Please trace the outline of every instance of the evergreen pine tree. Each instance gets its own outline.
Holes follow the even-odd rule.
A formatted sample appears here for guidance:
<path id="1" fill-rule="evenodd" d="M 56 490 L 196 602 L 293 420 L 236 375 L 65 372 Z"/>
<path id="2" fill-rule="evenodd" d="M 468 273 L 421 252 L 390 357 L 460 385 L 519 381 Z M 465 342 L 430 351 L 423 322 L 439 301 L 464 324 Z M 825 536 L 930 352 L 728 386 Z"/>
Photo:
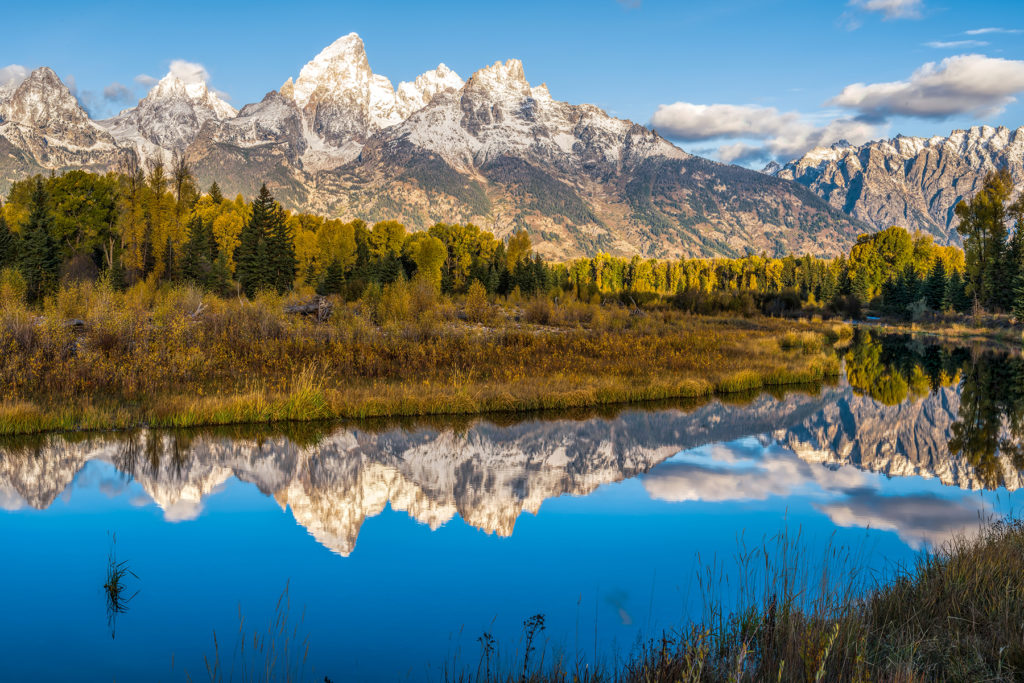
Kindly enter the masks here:
<path id="1" fill-rule="evenodd" d="M 208 231 L 212 234 L 212 230 L 208 230 L 205 222 L 198 216 L 193 216 L 188 225 L 189 237 L 184 247 L 180 264 L 181 270 L 181 275 L 184 279 L 204 286 L 215 256 L 210 252 L 210 241 Z"/>
<path id="2" fill-rule="evenodd" d="M 325 270 L 324 274 L 319 283 L 316 290 L 318 294 L 323 296 L 331 294 L 341 294 L 344 283 L 344 271 L 339 261 L 335 258 Z"/>
<path id="3" fill-rule="evenodd" d="M 257 292 L 271 284 L 271 280 L 268 276 L 267 244 L 268 230 L 275 203 L 265 185 L 263 185 L 258 196 L 252 203 L 252 214 L 250 220 L 244 225 L 239 237 L 239 243 L 234 254 L 236 266 L 235 276 L 247 297 L 253 298 Z"/>
<path id="4" fill-rule="evenodd" d="M 23 232 L 23 241 L 20 266 L 26 285 L 27 298 L 31 302 L 37 301 L 55 286 L 58 278 L 59 260 L 56 244 L 51 233 L 52 221 L 47 205 L 47 195 L 41 176 L 36 182 L 29 204 L 29 216 Z"/>
<path id="5" fill-rule="evenodd" d="M 297 261 L 293 235 L 288 225 L 283 208 L 271 198 L 272 206 L 268 214 L 269 218 L 267 229 L 267 285 L 279 293 L 283 293 L 291 289 L 294 283 L 297 271 Z M 396 271 L 398 265 L 396 260 Z"/>
<path id="6" fill-rule="evenodd" d="M 962 313 L 967 311 L 971 304 L 970 298 L 966 290 L 966 283 L 960 272 L 955 269 L 948 279 L 944 300 L 943 304 L 945 308 L 949 308 Z"/>
<path id="7" fill-rule="evenodd" d="M 208 192 L 211 198 L 215 204 L 219 204 L 223 202 L 224 198 L 218 184 L 215 180 L 211 185 Z"/>
<path id="8" fill-rule="evenodd" d="M 945 267 L 942 259 L 936 258 L 935 263 L 927 280 L 925 286 L 925 297 L 927 305 L 930 309 L 937 311 L 942 310 L 946 290 L 947 280 L 945 272 Z"/>
<path id="9" fill-rule="evenodd" d="M 1013 297 L 1012 312 L 1018 323 L 1024 321 L 1024 273 L 1019 273 L 1016 279 L 1016 285 L 1013 290 Z"/>
<path id="10" fill-rule="evenodd" d="M 214 293 L 224 296 L 228 295 L 231 291 L 232 286 L 230 269 L 228 263 L 226 253 L 220 253 L 213 261 L 206 283 L 207 288 Z"/>
<path id="11" fill-rule="evenodd" d="M 0 207 L 0 268 L 2 268 L 13 265 L 17 262 L 18 252 L 18 237 L 10 231 L 3 214 L 2 207 Z"/>

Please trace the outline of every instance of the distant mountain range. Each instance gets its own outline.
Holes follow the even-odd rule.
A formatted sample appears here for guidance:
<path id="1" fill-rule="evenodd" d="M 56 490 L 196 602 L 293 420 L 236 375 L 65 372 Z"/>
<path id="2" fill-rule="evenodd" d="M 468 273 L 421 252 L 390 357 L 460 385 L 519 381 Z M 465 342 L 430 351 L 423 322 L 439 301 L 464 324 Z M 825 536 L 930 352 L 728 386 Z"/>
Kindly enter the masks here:
<path id="1" fill-rule="evenodd" d="M 153 432 L 92 437 L 82 441 L 48 437 L 43 444 L 26 448 L 0 448 L 0 509 L 47 508 L 63 493 L 90 460 L 105 461 L 139 483 L 170 521 L 198 517 L 206 500 L 231 476 L 252 483 L 283 506 L 322 544 L 343 556 L 353 552 L 363 522 L 389 506 L 435 528 L 457 515 L 468 524 L 491 533 L 509 536 L 523 511 L 536 514 L 545 500 L 562 495 L 585 495 L 601 485 L 639 476 L 651 496 L 668 500 L 702 500 L 710 502 L 764 498 L 820 488 L 820 508 L 840 524 L 895 529 L 911 544 L 938 540 L 976 521 L 978 512 L 944 498 L 885 496 L 859 471 L 938 478 L 944 485 L 973 490 L 985 487 L 982 478 L 963 456 L 950 454 L 947 444 L 960 409 L 959 389 L 951 388 L 894 406 L 883 405 L 843 384 L 814 395 L 793 393 L 780 400 L 765 395 L 742 407 L 713 401 L 694 410 L 630 411 L 609 419 L 567 420 L 530 420 L 505 427 L 480 420 L 465 428 L 341 429 L 310 445 L 283 438 L 236 439 L 198 434 L 189 437 Z M 730 460 L 723 453 L 713 462 L 673 462 L 655 467 L 677 453 L 708 444 L 731 442 L 750 436 L 786 448 L 751 459 Z M 1005 487 L 1016 491 L 1024 482 L 1005 455 L 998 455 Z"/>
<path id="2" fill-rule="evenodd" d="M 184 154 L 204 186 L 216 179 L 226 193 L 252 195 L 263 180 L 287 206 L 345 218 L 398 219 L 415 229 L 439 222 L 472 221 L 502 236 L 526 227 L 543 255 L 561 258 L 600 252 L 667 257 L 802 252 L 834 254 L 847 247 L 864 227 L 798 184 L 690 155 L 643 126 L 610 116 L 594 105 L 573 105 L 555 100 L 544 85 L 531 86 L 518 59 L 483 68 L 464 81 L 444 64 L 395 89 L 387 78 L 372 73 L 361 38 L 351 33 L 327 47 L 280 88 L 237 111 L 203 83 L 185 83 L 169 73 L 134 107 L 108 120 L 92 121 L 69 90 L 49 68 L 39 68 L 20 84 L 0 90 L 0 193 L 13 181 L 36 172 L 74 168 L 109 171 L 130 154 L 145 162 Z"/>
<path id="3" fill-rule="evenodd" d="M 859 233 L 894 223 L 928 230 L 944 241 L 951 237 L 951 205 L 976 190 L 983 170 L 1009 161 L 1020 172 L 1021 137 L 1004 129 L 975 129 L 943 139 L 900 138 L 859 147 L 842 146 L 812 151 L 796 162 L 761 173 L 692 156 L 642 125 L 612 117 L 596 106 L 555 101 L 545 85 L 531 86 L 518 59 L 479 69 L 466 81 L 443 64 L 399 86 L 371 70 L 362 40 L 352 33 L 332 43 L 277 90 L 237 110 L 202 82 L 185 82 L 169 73 L 135 106 L 110 119 L 93 121 L 64 83 L 48 68 L 37 69 L 23 81 L 0 88 L 0 194 L 14 181 L 35 173 L 70 169 L 113 170 L 132 155 L 144 164 L 183 153 L 204 186 L 216 179 L 226 193 L 252 196 L 264 180 L 287 207 L 344 218 L 397 219 L 414 229 L 440 222 L 474 222 L 500 236 L 528 228 L 539 253 L 556 259 L 607 252 L 662 257 L 804 253 L 836 255 L 849 247 Z"/>
<path id="4" fill-rule="evenodd" d="M 940 243 L 958 243 L 954 207 L 963 199 L 972 197 L 981 187 L 985 174 L 1003 167 L 1009 168 L 1019 191 L 1024 189 L 1024 127 L 1013 130 L 1003 127 L 982 126 L 953 132 L 947 137 L 920 138 L 903 136 L 856 146 L 843 142 L 810 151 L 802 157 L 783 166 L 772 165 L 764 170 L 775 177 L 793 180 L 809 188 L 835 208 L 878 229 L 898 225 L 932 234 Z"/>

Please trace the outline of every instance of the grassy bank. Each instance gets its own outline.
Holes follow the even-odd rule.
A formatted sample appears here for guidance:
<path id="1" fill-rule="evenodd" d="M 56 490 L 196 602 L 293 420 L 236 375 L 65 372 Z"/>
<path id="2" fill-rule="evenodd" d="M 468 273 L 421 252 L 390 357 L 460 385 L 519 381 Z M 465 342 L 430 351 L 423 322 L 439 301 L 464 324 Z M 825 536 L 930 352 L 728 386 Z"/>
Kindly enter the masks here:
<path id="1" fill-rule="evenodd" d="M 143 283 L 124 292 L 89 284 L 62 289 L 39 310 L 8 303 L 0 311 L 0 434 L 12 434 L 59 430 L 122 428 L 142 425 L 176 427 L 290 420 L 455 414 L 571 408 L 632 401 L 709 396 L 821 381 L 838 373 L 838 361 L 828 353 L 831 342 L 850 335 L 850 327 L 824 323 L 697 317 L 666 308 L 639 308 L 542 299 L 451 299 L 402 282 L 357 302 L 335 301 L 334 313 L 326 323 L 284 312 L 285 306 L 303 298 L 301 291 L 288 299 L 267 294 L 254 300 L 217 298 L 188 287 L 154 288 Z"/>
<path id="2" fill-rule="evenodd" d="M 479 664 L 448 666 L 446 681 L 556 682 L 575 681 L 627 683 L 721 681 L 1019 681 L 1024 670 L 1024 524 L 1004 521 L 986 528 L 978 535 L 960 536 L 880 585 L 868 585 L 868 578 L 857 572 L 856 557 L 831 550 L 827 555 L 822 576 L 811 577 L 799 549 L 786 539 L 772 539 L 766 546 L 741 557 L 764 581 L 752 587 L 751 574 L 721 589 L 743 594 L 740 609 L 724 613 L 714 604 L 708 604 L 704 621 L 638 644 L 619 664 L 601 667 L 552 649 L 536 632 L 536 617 L 525 622 L 522 641 L 507 648 L 483 637 Z M 719 594 L 714 587 L 703 594 Z"/>

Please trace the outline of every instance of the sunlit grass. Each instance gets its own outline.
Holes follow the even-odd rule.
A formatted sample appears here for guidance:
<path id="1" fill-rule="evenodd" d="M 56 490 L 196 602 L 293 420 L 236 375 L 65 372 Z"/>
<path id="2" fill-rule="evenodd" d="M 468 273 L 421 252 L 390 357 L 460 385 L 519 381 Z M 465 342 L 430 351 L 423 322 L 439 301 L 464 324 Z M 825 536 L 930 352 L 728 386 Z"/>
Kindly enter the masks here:
<path id="1" fill-rule="evenodd" d="M 0 311 L 0 434 L 138 426 L 189 426 L 334 418 L 430 415 L 561 409 L 634 401 L 702 397 L 824 381 L 840 371 L 826 340 L 840 337 L 823 323 L 698 317 L 667 308 L 636 310 L 616 304 L 490 301 L 485 323 L 463 320 L 457 305 L 444 298 L 380 315 L 379 306 L 338 301 L 327 324 L 282 312 L 289 298 L 266 294 L 254 301 L 220 299 L 187 287 L 154 288 L 142 284 L 123 293 L 83 284 L 71 296 L 61 292 L 40 316 L 28 320 L 20 309 Z M 86 322 L 83 330 L 70 329 L 61 323 L 68 313 Z M 787 352 L 792 334 L 803 354 Z"/>

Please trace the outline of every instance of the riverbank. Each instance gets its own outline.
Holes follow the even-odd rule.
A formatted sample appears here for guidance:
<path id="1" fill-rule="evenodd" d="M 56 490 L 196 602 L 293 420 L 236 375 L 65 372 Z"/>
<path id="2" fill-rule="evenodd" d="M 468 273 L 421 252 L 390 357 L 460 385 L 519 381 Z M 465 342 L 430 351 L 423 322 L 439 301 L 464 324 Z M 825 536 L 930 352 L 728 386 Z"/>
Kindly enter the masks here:
<path id="1" fill-rule="evenodd" d="M 838 376 L 839 363 L 829 346 L 853 333 L 849 326 L 829 323 L 693 316 L 665 307 L 643 308 L 541 299 L 491 301 L 455 300 L 408 290 L 401 300 L 337 301 L 327 322 L 284 312 L 299 299 L 262 295 L 255 300 L 218 298 L 187 287 L 155 289 L 139 286 L 123 292 L 86 284 L 60 293 L 40 312 L 10 305 L 0 310 L 0 434 L 139 427 L 181 427 L 322 419 L 469 414 L 574 408 L 624 402 L 712 396 L 821 381 Z"/>
<path id="2" fill-rule="evenodd" d="M 874 586 L 858 571 L 855 556 L 834 548 L 825 553 L 825 570 L 816 577 L 792 539 L 779 537 L 744 555 L 751 569 L 765 574 L 741 576 L 733 589 L 742 604 L 739 610 L 724 611 L 716 604 L 708 604 L 704 621 L 636 644 L 627 656 L 610 666 L 595 666 L 557 652 L 528 649 L 537 639 L 536 617 L 524 623 L 525 652 L 519 647 L 514 661 L 498 658 L 499 645 L 481 638 L 481 663 L 463 667 L 456 662 L 445 669 L 444 681 L 616 682 L 620 683 L 782 681 L 1000 681 L 1019 680 L 1024 673 L 1024 625 L 1019 617 L 1024 603 L 1024 523 L 1004 520 L 955 538 Z"/>

